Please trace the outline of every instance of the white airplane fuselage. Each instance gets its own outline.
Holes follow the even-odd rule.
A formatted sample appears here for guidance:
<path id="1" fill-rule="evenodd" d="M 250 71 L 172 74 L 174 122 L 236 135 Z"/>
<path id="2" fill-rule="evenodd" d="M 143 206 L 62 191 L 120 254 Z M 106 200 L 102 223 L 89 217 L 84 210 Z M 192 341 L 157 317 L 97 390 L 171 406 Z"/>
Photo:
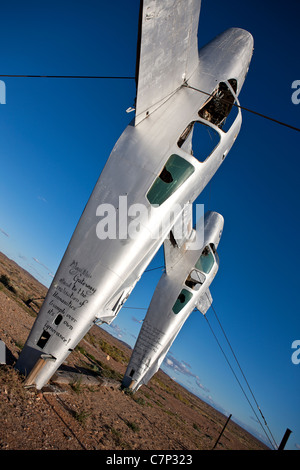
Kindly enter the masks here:
<path id="1" fill-rule="evenodd" d="M 146 384 L 159 368 L 179 332 L 190 315 L 196 309 L 201 310 L 204 315 L 212 302 L 209 288 L 219 270 L 219 258 L 216 251 L 223 231 L 224 219 L 219 213 L 209 212 L 204 215 L 204 237 L 202 247 L 198 249 L 189 249 L 189 242 L 177 263 L 166 272 L 162 274 L 154 293 L 133 351 L 122 383 L 123 387 L 136 391 L 142 384 Z M 201 262 L 205 249 L 209 252 L 206 257 L 210 261 L 203 266 Z"/>
<path id="2" fill-rule="evenodd" d="M 97 319 L 110 323 L 171 230 L 174 221 L 167 222 L 174 205 L 179 205 L 183 208 L 185 204 L 194 202 L 220 166 L 237 137 L 241 124 L 241 113 L 239 109 L 235 121 L 227 132 L 198 115 L 209 96 L 189 87 L 194 87 L 211 95 L 220 82 L 225 82 L 231 90 L 228 80 L 237 80 L 237 95 L 244 81 L 252 55 L 253 41 L 249 33 L 240 29 L 230 29 L 200 50 L 198 67 L 190 77 L 186 77 L 181 87 L 163 101 L 159 107 L 135 126 L 134 122 L 127 127 L 115 145 L 81 217 L 48 292 L 40 312 L 16 365 L 21 372 L 31 376 L 31 381 L 39 389 L 43 387 Z M 199 161 L 196 154 L 192 155 L 184 145 L 178 147 L 178 141 L 183 132 L 194 121 L 215 130 L 219 135 L 219 144 L 204 161 Z M 173 155 L 177 156 L 176 167 L 178 172 L 178 161 L 185 165 L 187 178 L 157 208 L 149 202 L 149 192 L 169 159 Z M 104 208 L 109 212 L 111 207 L 115 212 L 115 236 L 99 240 L 99 233 L 103 223 Z M 134 237 L 126 236 L 126 230 L 134 221 L 136 213 L 129 213 L 132 207 L 137 208 L 136 204 L 140 204 L 147 209 L 147 217 L 142 220 Z M 127 211 L 122 206 L 126 202 Z"/>

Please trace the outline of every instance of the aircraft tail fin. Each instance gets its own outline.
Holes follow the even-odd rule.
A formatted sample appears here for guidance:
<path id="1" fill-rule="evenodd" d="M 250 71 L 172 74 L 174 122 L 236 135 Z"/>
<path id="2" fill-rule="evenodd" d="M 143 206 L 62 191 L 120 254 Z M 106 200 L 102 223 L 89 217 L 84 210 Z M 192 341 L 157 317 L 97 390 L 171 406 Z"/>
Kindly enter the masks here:
<path id="1" fill-rule="evenodd" d="M 136 74 L 137 90 L 135 126 L 145 118 L 165 101 L 191 76 L 198 64 L 198 42 L 197 37 L 201 0 L 141 0 L 137 54 Z"/>

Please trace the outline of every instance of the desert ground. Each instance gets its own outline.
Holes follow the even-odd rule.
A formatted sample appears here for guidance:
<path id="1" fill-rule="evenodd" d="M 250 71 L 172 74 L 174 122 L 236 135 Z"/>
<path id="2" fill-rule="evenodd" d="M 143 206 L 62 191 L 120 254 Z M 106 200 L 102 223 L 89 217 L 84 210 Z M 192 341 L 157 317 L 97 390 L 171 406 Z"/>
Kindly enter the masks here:
<path id="1" fill-rule="evenodd" d="M 212 450 L 227 418 L 219 412 L 178 384 L 160 370 L 147 385 L 143 385 L 135 394 L 120 388 L 122 378 L 131 353 L 130 348 L 97 326 L 93 326 L 48 384 L 41 391 L 24 387 L 24 379 L 14 367 L 15 363 L 28 335 L 48 289 L 6 256 L 0 253 L 0 339 L 7 345 L 7 363 L 0 366 L 0 450 L 98 450 L 133 451 L 150 450 L 187 451 Z M 266 446 L 231 420 L 214 450 L 266 450 Z"/>

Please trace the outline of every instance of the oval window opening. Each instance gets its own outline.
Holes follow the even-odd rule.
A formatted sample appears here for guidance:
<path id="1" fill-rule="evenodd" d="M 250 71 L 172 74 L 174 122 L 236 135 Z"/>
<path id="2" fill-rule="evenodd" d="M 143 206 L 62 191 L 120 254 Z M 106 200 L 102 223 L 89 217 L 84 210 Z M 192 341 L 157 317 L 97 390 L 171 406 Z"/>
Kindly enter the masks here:
<path id="1" fill-rule="evenodd" d="M 188 179 L 195 170 L 194 166 L 188 162 L 188 161 L 176 154 L 172 154 L 169 158 L 161 172 L 154 182 L 147 194 L 147 198 L 152 205 L 156 205 L 160 206 L 164 202 Z"/>
<path id="2" fill-rule="evenodd" d="M 195 265 L 195 268 L 202 272 L 206 274 L 209 274 L 214 264 L 215 260 L 214 256 L 209 246 L 206 246 L 203 251 L 200 257 Z"/>
<path id="3" fill-rule="evenodd" d="M 178 314 L 187 304 L 191 299 L 193 295 L 192 293 L 185 289 L 182 289 L 172 309 L 175 314 Z"/>
<path id="4" fill-rule="evenodd" d="M 194 156 L 198 161 L 203 162 L 208 158 L 218 145 L 220 141 L 220 134 L 214 129 L 208 125 L 198 121 L 194 121 L 188 125 L 181 135 L 177 143 L 178 146 L 188 153 Z"/>
<path id="5" fill-rule="evenodd" d="M 231 90 L 225 82 L 220 82 L 218 86 L 200 110 L 198 114 L 202 118 L 217 126 L 225 132 L 228 131 L 238 115 L 239 110 L 234 96 Z M 229 79 L 228 82 L 235 94 L 237 90 L 237 80 L 233 79 Z"/>

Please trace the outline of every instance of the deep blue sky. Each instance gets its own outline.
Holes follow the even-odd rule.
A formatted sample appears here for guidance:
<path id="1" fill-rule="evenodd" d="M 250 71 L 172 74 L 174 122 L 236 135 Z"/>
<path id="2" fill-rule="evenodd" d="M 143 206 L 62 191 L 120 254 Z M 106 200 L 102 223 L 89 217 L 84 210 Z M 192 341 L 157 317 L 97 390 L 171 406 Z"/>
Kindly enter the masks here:
<path id="1" fill-rule="evenodd" d="M 300 448 L 300 415 L 299 410 L 300 366 L 292 363 L 292 341 L 300 339 L 299 300 L 298 296 L 299 232 L 299 133 L 244 111 L 241 133 L 226 160 L 198 200 L 207 209 L 219 211 L 225 218 L 224 233 L 219 247 L 220 269 L 211 289 L 216 311 L 275 439 L 279 443 L 287 427 L 293 431 L 287 449 Z M 134 103 L 135 81 L 6 78 L 6 105 L 0 105 L 0 145 L 1 159 L 0 182 L 0 249 L 48 286 L 56 270 L 87 200 L 116 141 L 133 116 L 124 111 Z M 1 50 L 0 74 L 79 75 L 135 76 L 139 0 L 106 2 L 102 1 L 12 1 L 1 4 L 0 28 Z M 300 128 L 300 107 L 291 103 L 292 82 L 300 78 L 298 44 L 299 3 L 295 1 L 215 1 L 203 0 L 200 18 L 199 43 L 203 45 L 228 27 L 237 26 L 250 30 L 254 38 L 254 54 L 240 100 L 242 105 Z M 204 319 L 200 313 L 192 313 L 173 346 L 164 370 L 214 406 L 245 426 L 265 437 Z M 146 310 L 134 310 L 127 307 L 147 307 L 160 276 L 160 270 L 145 273 L 110 330 L 133 346 Z M 207 316 L 249 397 L 251 395 L 237 369 L 210 308 Z M 163 265 L 163 255 L 161 250 L 149 268 Z"/>

